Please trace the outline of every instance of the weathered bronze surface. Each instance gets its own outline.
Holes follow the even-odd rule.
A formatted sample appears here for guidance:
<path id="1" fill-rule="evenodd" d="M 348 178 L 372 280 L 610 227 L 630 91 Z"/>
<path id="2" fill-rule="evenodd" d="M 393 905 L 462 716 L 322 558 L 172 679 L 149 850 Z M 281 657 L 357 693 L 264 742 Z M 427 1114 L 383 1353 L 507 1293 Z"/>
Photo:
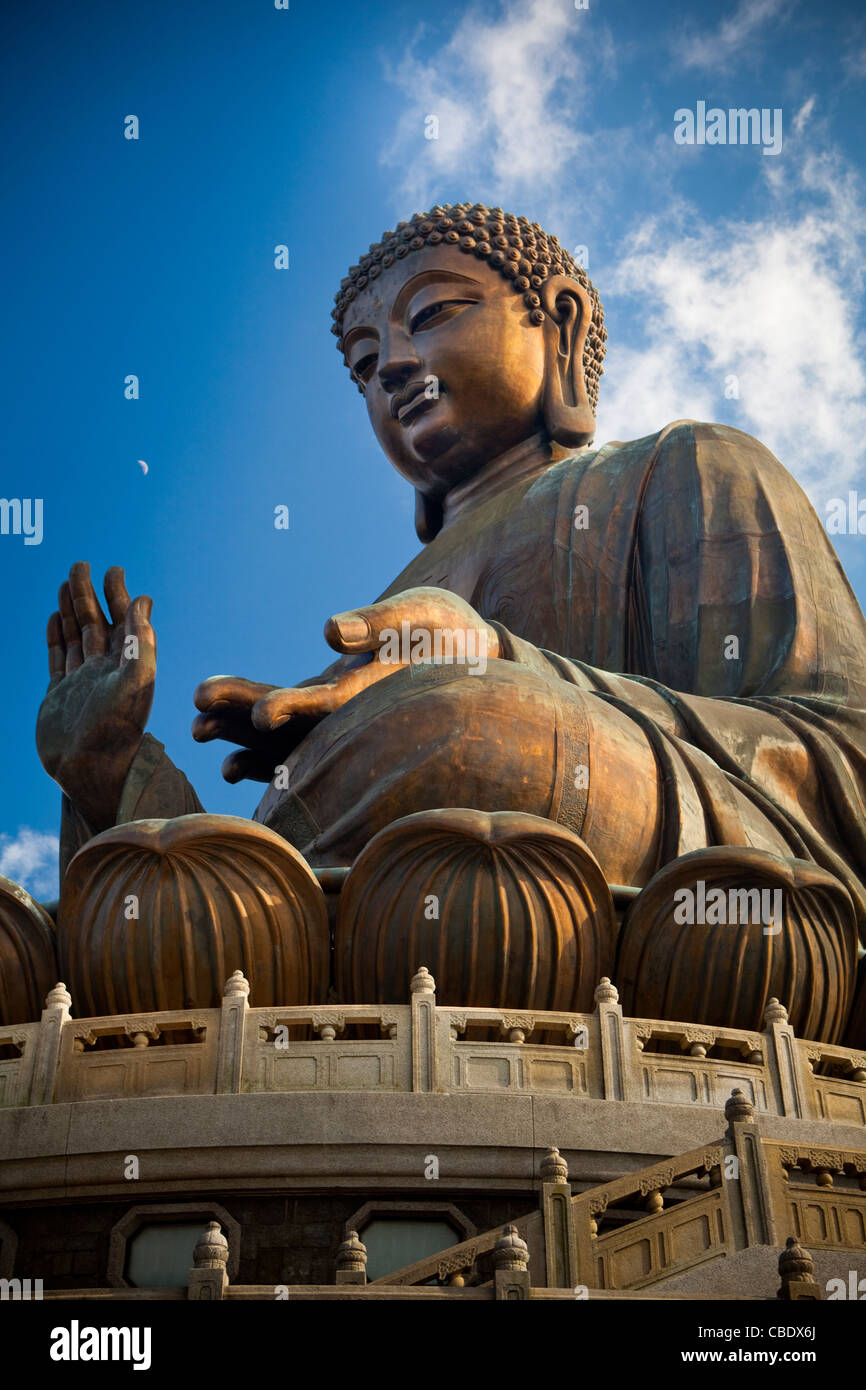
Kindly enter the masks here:
<path id="1" fill-rule="evenodd" d="M 46 994 L 56 982 L 59 973 L 56 954 L 54 927 L 49 915 L 26 891 L 4 876 L 0 876 L 0 1026 L 30 1022 L 40 1017 Z"/>
<path id="2" fill-rule="evenodd" d="M 491 815 L 460 809 L 424 812 L 401 819 L 375 837 L 358 858 L 340 895 L 335 937 L 335 983 L 339 997 L 387 1003 L 399 999 L 414 960 L 429 961 L 442 1003 L 460 1005 L 469 997 L 475 1006 L 522 1009 L 530 998 L 535 1009 L 590 1012 L 594 1006 L 595 982 L 612 972 L 616 943 L 616 918 L 612 899 L 599 866 L 576 835 L 541 818 L 504 811 Z"/>
<path id="3" fill-rule="evenodd" d="M 719 846 L 746 846 L 778 861 L 808 860 L 843 887 L 861 938 L 866 924 L 864 785 L 866 770 L 866 622 L 824 530 L 799 485 L 761 443 L 730 427 L 680 420 L 640 440 L 589 447 L 605 336 L 597 295 L 564 251 L 529 223 L 476 205 L 422 215 L 388 233 L 350 273 L 337 296 L 335 332 L 385 454 L 416 491 L 421 551 L 376 604 L 328 619 L 324 636 L 340 658 L 320 676 L 292 690 L 220 675 L 197 689 L 194 738 L 234 743 L 223 776 L 270 782 L 255 815 L 319 866 L 349 864 L 378 832 L 405 815 L 441 808 L 521 812 L 555 821 L 582 839 L 610 882 L 643 887 L 661 868 L 691 851 Z M 156 665 L 149 598 L 128 599 L 120 570 L 106 575 L 107 619 L 95 596 L 86 564 L 74 565 L 47 630 L 52 675 L 36 731 L 44 766 L 63 788 L 63 864 L 98 832 L 125 821 L 199 811 L 196 794 L 146 729 Z M 820 929 L 835 942 L 836 975 L 819 985 L 839 995 L 823 1027 L 835 1035 L 853 988 L 855 953 L 850 933 L 829 912 Z M 394 664 L 391 631 L 418 643 L 465 645 L 463 663 L 419 665 L 403 645 Z M 666 1006 L 679 1018 L 693 1018 L 699 984 L 684 971 Z M 782 940 L 759 933 L 738 967 L 746 978 Z M 789 1009 L 818 984 L 804 962 L 790 976 Z"/>
<path id="4" fill-rule="evenodd" d="M 791 1000 L 789 1024 L 804 1037 L 838 1043 L 850 1012 L 855 981 L 856 923 L 850 896 L 839 880 L 814 864 L 775 856 L 752 848 L 721 846 L 691 853 L 666 865 L 632 904 L 621 930 L 615 974 L 624 1008 L 634 1016 L 667 1018 L 676 1010 L 683 1021 L 758 1030 L 771 999 Z M 763 894 L 767 910 L 762 920 L 759 904 L 747 917 L 740 895 L 747 892 Z M 702 913 L 676 911 L 684 888 L 691 906 L 699 893 L 705 905 Z"/>
<path id="5" fill-rule="evenodd" d="M 80 851 L 71 863 L 63 884 L 57 926 L 60 967 L 77 999 L 79 1011 L 88 1016 L 218 1007 L 229 975 L 240 968 L 265 1005 L 292 1005 L 327 996 L 329 973 L 329 932 L 324 897 L 311 869 L 285 840 L 263 827 L 236 817 L 191 815 L 168 821 L 142 820 L 103 832 Z"/>

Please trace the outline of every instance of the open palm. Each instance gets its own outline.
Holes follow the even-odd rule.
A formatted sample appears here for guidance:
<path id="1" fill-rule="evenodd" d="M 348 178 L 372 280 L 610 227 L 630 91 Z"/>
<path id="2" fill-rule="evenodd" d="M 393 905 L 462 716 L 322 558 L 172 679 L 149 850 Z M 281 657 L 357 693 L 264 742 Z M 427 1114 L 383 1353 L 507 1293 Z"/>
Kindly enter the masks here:
<path id="1" fill-rule="evenodd" d="M 87 563 L 73 564 L 68 580 L 59 589 L 59 610 L 50 617 L 47 634 L 51 680 L 37 719 L 37 747 L 43 765 L 95 831 L 113 824 L 123 784 L 144 732 L 152 703 L 156 668 L 156 640 L 149 620 L 153 602 L 145 595 L 130 601 L 121 567 L 110 568 L 105 577 L 104 591 L 111 622 L 106 618 L 95 595 Z"/>

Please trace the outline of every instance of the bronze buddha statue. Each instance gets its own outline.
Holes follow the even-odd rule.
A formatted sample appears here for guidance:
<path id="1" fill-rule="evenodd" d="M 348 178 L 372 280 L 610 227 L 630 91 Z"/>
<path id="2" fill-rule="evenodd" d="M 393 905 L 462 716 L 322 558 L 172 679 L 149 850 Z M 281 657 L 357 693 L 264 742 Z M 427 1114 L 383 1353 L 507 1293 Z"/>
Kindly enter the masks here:
<path id="1" fill-rule="evenodd" d="M 222 775 L 269 783 L 255 815 L 318 868 L 352 863 L 376 835 L 404 817 L 456 807 L 486 816 L 509 812 L 556 823 L 580 839 L 611 884 L 642 888 L 673 863 L 730 881 L 732 846 L 744 865 L 802 871 L 797 945 L 788 961 L 791 994 L 834 993 L 834 1013 L 808 1026 L 838 1038 L 850 1009 L 856 970 L 856 934 L 866 927 L 866 622 L 825 532 L 801 488 L 762 444 L 731 427 L 680 420 L 641 440 L 592 447 L 605 336 L 599 295 L 565 250 L 535 224 L 477 204 L 435 208 L 386 233 L 350 272 L 336 298 L 334 333 L 383 451 L 416 492 L 416 528 L 424 547 L 377 602 L 328 619 L 324 635 L 340 657 L 320 676 L 289 690 L 224 675 L 207 679 L 195 692 L 194 738 L 235 744 Z M 52 679 L 37 722 L 40 757 L 63 791 L 62 867 L 94 836 L 119 823 L 202 811 L 192 787 L 146 730 L 157 664 L 149 598 L 129 599 L 118 568 L 105 576 L 106 619 L 83 563 L 73 566 L 47 630 Z M 484 652 L 485 662 L 418 661 L 392 651 L 395 631 L 433 652 L 436 643 Z M 736 990 L 782 945 L 758 923 L 752 962 L 737 965 Z M 705 979 L 680 1006 L 696 1016 L 713 1002 Z M 624 965 L 640 1000 L 641 947 Z M 687 985 L 667 996 L 662 982 L 652 997 L 675 1009 Z M 724 1023 L 742 1018 L 728 998 L 715 1009 Z"/>

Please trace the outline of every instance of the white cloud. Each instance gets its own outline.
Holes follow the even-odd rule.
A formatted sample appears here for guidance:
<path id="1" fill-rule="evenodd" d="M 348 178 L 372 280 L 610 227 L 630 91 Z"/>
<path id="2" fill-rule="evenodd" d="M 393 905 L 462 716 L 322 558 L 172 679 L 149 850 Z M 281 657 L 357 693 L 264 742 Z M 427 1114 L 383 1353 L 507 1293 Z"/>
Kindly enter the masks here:
<path id="1" fill-rule="evenodd" d="M 796 134 L 801 134 L 812 114 L 816 103 L 816 98 L 813 93 L 802 105 L 795 115 L 794 120 L 794 129 Z"/>
<path id="2" fill-rule="evenodd" d="M 502 193 L 549 187 L 580 150 L 583 142 L 575 124 L 575 103 L 583 73 L 583 60 L 577 47 L 582 13 L 556 0 L 507 0 L 499 20 L 488 20 L 470 8 L 450 37 L 427 61 L 418 60 L 414 51 L 428 36 L 423 29 L 401 63 L 387 73 L 408 100 L 390 145 L 383 151 L 383 162 L 404 171 L 396 193 L 399 209 L 424 210 L 436 200 L 441 182 L 462 170 L 474 189 L 483 170 L 489 201 Z M 429 114 L 438 117 L 438 139 L 424 139 L 424 123 Z M 466 196 L 478 196 L 467 187 Z"/>
<path id="3" fill-rule="evenodd" d="M 731 185 L 743 214 L 705 218 L 683 194 L 708 151 L 674 145 L 668 113 L 646 103 L 641 119 L 622 129 L 602 126 L 617 106 L 615 85 L 598 100 L 599 74 L 590 65 L 600 50 L 610 72 L 618 59 L 610 36 L 583 28 L 588 16 L 557 0 L 503 0 L 496 14 L 473 7 L 431 49 L 427 30 L 391 78 L 405 95 L 405 106 L 384 160 L 397 170 L 397 216 L 455 197 L 479 198 L 537 219 L 566 245 L 589 244 L 591 272 L 607 308 L 611 340 L 601 389 L 598 440 L 637 438 L 683 416 L 728 422 L 758 436 L 814 495 L 824 481 L 833 493 L 863 468 L 865 353 L 860 331 L 866 214 L 858 177 L 830 144 L 829 115 L 821 119 L 815 94 L 800 101 L 780 158 L 760 158 Z M 684 63 L 722 62 L 758 45 L 758 29 L 781 17 L 782 0 L 746 0 L 710 34 L 681 41 Z M 424 119 L 439 115 L 440 140 L 424 140 Z M 739 400 L 725 398 L 726 377 L 739 378 Z M 661 35 L 660 49 L 677 41 Z M 716 149 L 719 164 L 731 155 Z M 414 57 L 424 41 L 424 61 Z"/>
<path id="4" fill-rule="evenodd" d="M 862 46 L 846 53 L 842 59 L 842 68 L 845 78 L 851 82 L 856 82 L 866 78 L 866 46 Z"/>
<path id="5" fill-rule="evenodd" d="M 50 900 L 57 897 L 59 890 L 59 840 L 56 834 L 37 831 L 27 827 L 20 827 L 16 835 L 0 834 L 0 874 L 15 881 L 37 899 Z"/>
<path id="6" fill-rule="evenodd" d="M 700 223 L 688 234 L 673 234 L 656 223 L 635 232 L 606 282 L 606 290 L 640 307 L 644 343 L 618 353 L 614 341 L 602 387 L 598 439 L 640 437 L 676 417 L 719 418 L 758 436 L 813 493 L 825 486 L 832 494 L 858 474 L 866 430 L 864 353 L 856 325 L 860 281 L 854 258 L 866 235 L 866 214 L 854 188 L 831 159 L 810 158 L 803 163 L 792 187 L 777 190 L 785 204 L 763 219 Z M 725 400 L 726 377 L 738 377 L 739 400 Z"/>
<path id="7" fill-rule="evenodd" d="M 754 42 L 760 29 L 787 8 L 786 0 L 740 0 L 738 8 L 711 33 L 688 32 L 675 41 L 675 50 L 683 66 L 706 68 L 716 72 L 741 54 L 746 47 Z"/>

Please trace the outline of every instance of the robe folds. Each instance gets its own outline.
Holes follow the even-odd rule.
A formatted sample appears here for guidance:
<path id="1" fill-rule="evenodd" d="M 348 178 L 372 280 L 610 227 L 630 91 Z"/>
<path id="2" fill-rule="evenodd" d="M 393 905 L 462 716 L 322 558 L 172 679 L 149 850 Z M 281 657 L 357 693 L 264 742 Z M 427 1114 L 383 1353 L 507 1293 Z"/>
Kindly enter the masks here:
<path id="1" fill-rule="evenodd" d="M 818 863 L 842 881 L 852 896 L 862 939 L 866 929 L 866 622 L 824 529 L 801 488 L 767 449 L 752 437 L 729 427 L 682 420 L 647 438 L 579 451 L 470 501 L 400 574 L 382 597 L 422 584 L 458 593 L 498 630 L 501 652 L 482 675 L 445 667 L 395 672 L 322 721 L 288 758 L 289 788 L 267 790 L 255 817 L 287 836 L 315 863 L 349 863 L 382 824 L 412 811 L 446 805 L 525 810 L 565 823 L 584 838 L 611 880 L 642 885 L 664 864 L 690 850 L 717 845 L 749 846 Z M 187 781 L 148 734 L 131 768 L 118 811 L 117 822 L 202 809 Z M 63 857 L 89 838 L 88 827 L 64 798 Z"/>

